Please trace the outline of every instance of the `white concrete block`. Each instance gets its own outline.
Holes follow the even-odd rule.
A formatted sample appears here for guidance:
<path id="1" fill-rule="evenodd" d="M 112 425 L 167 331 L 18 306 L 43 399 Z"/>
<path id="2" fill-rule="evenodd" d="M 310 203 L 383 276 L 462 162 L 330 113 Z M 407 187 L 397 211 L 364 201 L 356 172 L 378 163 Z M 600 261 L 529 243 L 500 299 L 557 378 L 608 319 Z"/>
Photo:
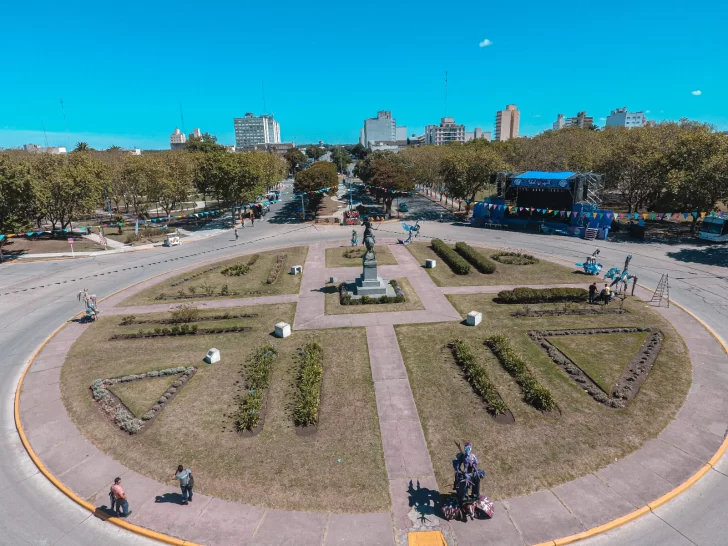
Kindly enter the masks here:
<path id="1" fill-rule="evenodd" d="M 211 348 L 207 353 L 204 359 L 207 363 L 212 364 L 216 363 L 220 361 L 220 352 L 219 350 L 215 348 Z"/>
<path id="2" fill-rule="evenodd" d="M 301 273 L 302 273 L 302 266 L 300 265 L 295 265 L 290 267 L 290 273 L 291 275 L 295 275 Z"/>
<path id="3" fill-rule="evenodd" d="M 436 260 L 434 259 L 426 259 L 425 262 L 425 268 L 435 268 L 436 266 Z"/>
<path id="4" fill-rule="evenodd" d="M 338 281 L 337 277 L 333 276 L 331 276 L 329 282 L 332 283 L 336 283 Z"/>
<path id="5" fill-rule="evenodd" d="M 291 336 L 291 329 L 290 324 L 284 322 L 280 322 L 275 325 L 275 337 L 285 338 Z"/>
<path id="6" fill-rule="evenodd" d="M 475 326 L 481 323 L 482 319 L 482 312 L 472 311 L 468 313 L 466 320 L 466 324 L 471 326 Z"/>

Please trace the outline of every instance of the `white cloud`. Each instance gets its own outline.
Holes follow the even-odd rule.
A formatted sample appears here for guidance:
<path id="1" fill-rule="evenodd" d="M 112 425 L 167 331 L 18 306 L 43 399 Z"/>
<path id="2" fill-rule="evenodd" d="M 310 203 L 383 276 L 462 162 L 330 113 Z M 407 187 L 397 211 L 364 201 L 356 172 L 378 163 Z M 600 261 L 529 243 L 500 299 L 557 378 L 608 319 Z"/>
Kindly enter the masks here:
<path id="1" fill-rule="evenodd" d="M 700 90 L 695 90 L 690 93 L 695 96 L 698 96 L 702 95 L 702 91 Z"/>
<path id="2" fill-rule="evenodd" d="M 536 118 L 540 118 L 542 117 L 541 114 L 533 114 L 533 117 Z"/>
<path id="3" fill-rule="evenodd" d="M 599 121 L 606 121 L 606 118 L 605 117 L 601 117 L 600 116 Z"/>
<path id="4" fill-rule="evenodd" d="M 652 112 L 650 110 L 646 110 L 645 113 L 648 114 Z"/>
<path id="5" fill-rule="evenodd" d="M 490 40 L 486 38 L 481 42 L 479 44 L 480 47 L 487 47 L 491 45 L 492 45 L 493 42 Z"/>

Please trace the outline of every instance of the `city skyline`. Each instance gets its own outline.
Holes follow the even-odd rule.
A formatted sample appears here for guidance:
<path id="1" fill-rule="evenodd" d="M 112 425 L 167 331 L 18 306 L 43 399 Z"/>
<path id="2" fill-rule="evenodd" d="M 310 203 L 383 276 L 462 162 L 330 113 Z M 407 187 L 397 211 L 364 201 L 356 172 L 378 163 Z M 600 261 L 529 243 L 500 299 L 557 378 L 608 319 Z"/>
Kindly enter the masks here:
<path id="1" fill-rule="evenodd" d="M 203 127 L 225 144 L 235 144 L 232 119 L 248 112 L 270 112 L 285 128 L 282 140 L 300 142 L 357 143 L 362 120 L 381 110 L 391 110 L 410 137 L 444 117 L 453 117 L 466 126 L 494 132 L 494 114 L 506 104 L 517 104 L 521 112 L 520 135 L 531 136 L 550 128 L 558 113 L 589 112 L 600 127 L 613 109 L 625 106 L 656 121 L 690 118 L 728 131 L 728 60 L 718 38 L 728 7 L 715 5 L 712 17 L 705 19 L 695 10 L 667 7 L 652 1 L 629 7 L 631 21 L 645 21 L 638 33 L 625 29 L 622 10 L 604 10 L 565 0 L 556 9 L 526 0 L 510 6 L 467 5 L 416 10 L 406 3 L 388 8 L 388 22 L 399 30 L 386 41 L 348 40 L 334 46 L 321 28 L 339 27 L 342 20 L 356 19 L 364 28 L 375 25 L 381 15 L 375 6 L 361 13 L 351 5 L 307 15 L 294 6 L 230 6 L 224 19 L 182 0 L 171 14 L 164 6 L 150 5 L 143 21 L 133 13 L 107 12 L 105 6 L 94 12 L 41 1 L 31 21 L 20 4 L 8 5 L 4 14 L 8 28 L 0 38 L 0 48 L 11 53 L 23 42 L 23 55 L 5 55 L 3 75 L 6 86 L 0 86 L 0 147 L 16 147 L 29 142 L 52 146 L 72 146 L 80 140 L 96 148 L 118 146 L 165 149 L 174 126 L 188 133 L 194 127 Z M 281 41 L 270 42 L 266 26 L 247 29 L 245 61 L 236 55 L 238 20 L 272 20 Z M 440 28 L 447 17 L 459 28 L 447 43 L 416 39 L 430 28 Z M 209 46 L 190 49 L 187 38 L 180 42 L 181 54 L 170 55 L 169 37 L 181 33 Z M 567 34 L 553 31 L 576 12 L 590 22 Z M 291 63 L 299 51 L 323 51 L 327 62 Z M 337 80 L 335 70 L 338 61 L 357 73 L 357 78 Z M 518 31 L 498 24 L 515 12 L 529 14 L 519 20 Z M 680 34 L 666 41 L 663 28 L 681 28 Z M 62 55 L 47 55 L 61 47 Z M 566 68 L 580 66 L 572 75 Z M 630 72 L 618 68 L 627 62 Z"/>

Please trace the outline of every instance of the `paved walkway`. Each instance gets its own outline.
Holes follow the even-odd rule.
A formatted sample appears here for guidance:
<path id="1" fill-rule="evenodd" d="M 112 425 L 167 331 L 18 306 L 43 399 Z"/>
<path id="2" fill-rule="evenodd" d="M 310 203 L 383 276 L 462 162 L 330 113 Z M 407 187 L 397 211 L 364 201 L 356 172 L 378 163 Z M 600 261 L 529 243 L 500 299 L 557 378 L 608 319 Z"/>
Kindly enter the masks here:
<path id="1" fill-rule="evenodd" d="M 100 452 L 82 436 L 70 419 L 61 400 L 59 383 L 62 364 L 73 343 L 89 326 L 72 322 L 50 341 L 35 360 L 23 384 L 20 399 L 21 420 L 31 444 L 45 466 L 75 493 L 101 507 L 108 503 L 106 496 L 113 476 L 122 475 L 134 513 L 129 521 L 170 535 L 205 544 L 243 544 L 350 545 L 403 543 L 408 529 L 441 528 L 452 544 L 533 544 L 576 533 L 618 518 L 652 501 L 683 482 L 707 463 L 720 445 L 728 429 L 728 356 L 717 341 L 697 322 L 676 307 L 657 309 L 685 339 L 693 365 L 693 384 L 676 419 L 655 438 L 633 454 L 598 471 L 559 486 L 496 503 L 496 518 L 486 522 L 445 524 L 431 510 L 439 494 L 431 462 L 392 324 L 409 323 L 416 313 L 440 316 L 439 320 L 461 320 L 437 286 L 403 246 L 390 247 L 399 264 L 392 272 L 408 278 L 426 306 L 426 311 L 406 313 L 372 313 L 381 323 L 365 325 L 392 504 L 392 513 L 350 514 L 286 512 L 224 501 L 198 494 L 193 504 L 183 510 L 174 501 L 178 489 L 148 479 Z M 323 293 L 319 290 L 327 275 L 324 259 L 325 244 L 310 246 L 300 294 L 285 297 L 299 299 L 295 329 L 328 327 L 330 317 L 323 314 Z M 109 306 L 178 271 L 164 275 L 107 300 Z M 108 309 L 107 314 L 124 314 L 135 308 Z M 640 289 L 637 296 L 648 299 L 650 294 Z M 240 305 L 241 299 L 225 301 Z M 497 291 L 506 287 L 484 287 Z"/>
<path id="2" fill-rule="evenodd" d="M 112 249 L 125 248 L 125 244 L 112 238 L 106 237 L 106 246 Z M 83 235 L 83 237 L 92 241 L 99 244 L 102 244 L 99 234 L 95 234 L 91 234 Z"/>

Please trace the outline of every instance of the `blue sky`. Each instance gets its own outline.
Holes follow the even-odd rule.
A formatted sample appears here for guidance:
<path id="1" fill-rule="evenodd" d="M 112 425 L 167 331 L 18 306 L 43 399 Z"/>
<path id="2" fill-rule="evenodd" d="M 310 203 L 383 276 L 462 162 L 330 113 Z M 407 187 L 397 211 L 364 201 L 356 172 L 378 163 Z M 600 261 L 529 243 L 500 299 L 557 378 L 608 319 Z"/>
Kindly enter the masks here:
<path id="1" fill-rule="evenodd" d="M 728 8 L 721 3 L 644 0 L 635 7 L 632 2 L 535 1 L 497 2 L 375 2 L 302 4 L 298 2 L 201 3 L 184 0 L 117 5 L 107 2 L 38 2 L 3 5 L 0 49 L 0 148 L 45 142 L 43 125 L 51 146 L 82 140 L 99 149 L 111 145 L 168 148 L 168 134 L 179 125 L 182 103 L 187 133 L 195 126 L 217 135 L 222 143 L 233 144 L 233 117 L 263 110 L 261 82 L 265 82 L 265 107 L 280 122 L 283 141 L 356 142 L 363 120 L 386 108 L 413 134 L 447 114 L 467 126 L 493 130 L 495 111 L 515 102 L 521 111 L 521 134 L 532 135 L 550 127 L 558 112 L 571 116 L 584 109 L 598 120 L 617 107 L 648 111 L 650 120 L 690 118 L 728 129 L 728 46 L 724 39 Z M 445 106 L 444 73 L 448 72 L 448 98 Z M 63 97 L 69 136 L 59 104 Z"/>

